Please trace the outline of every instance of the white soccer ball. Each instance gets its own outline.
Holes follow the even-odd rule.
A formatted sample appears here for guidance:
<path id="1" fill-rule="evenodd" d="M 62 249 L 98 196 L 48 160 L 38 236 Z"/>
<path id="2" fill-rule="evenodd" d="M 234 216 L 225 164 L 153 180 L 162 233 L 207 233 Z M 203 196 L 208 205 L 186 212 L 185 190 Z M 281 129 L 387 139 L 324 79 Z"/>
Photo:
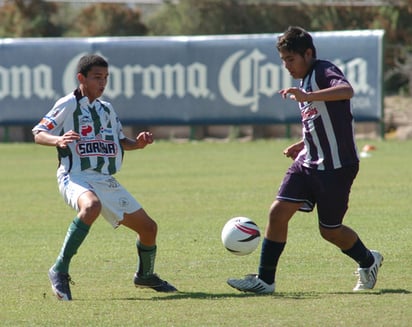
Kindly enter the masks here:
<path id="1" fill-rule="evenodd" d="M 250 218 L 244 217 L 234 217 L 227 222 L 222 229 L 221 238 L 223 244 L 227 250 L 236 255 L 243 256 L 251 253 L 258 247 L 260 239 L 260 231 L 258 226 Z"/>

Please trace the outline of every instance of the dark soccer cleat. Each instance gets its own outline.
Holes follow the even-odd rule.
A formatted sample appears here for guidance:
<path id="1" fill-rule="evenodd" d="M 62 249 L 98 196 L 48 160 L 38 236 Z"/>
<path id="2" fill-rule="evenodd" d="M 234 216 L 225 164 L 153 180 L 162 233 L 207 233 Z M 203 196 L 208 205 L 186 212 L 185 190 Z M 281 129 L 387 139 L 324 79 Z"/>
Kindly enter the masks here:
<path id="1" fill-rule="evenodd" d="M 140 276 L 136 273 L 134 277 L 134 283 L 136 287 L 145 288 L 151 288 L 158 292 L 177 292 L 177 289 L 172 285 L 168 283 L 168 282 L 161 279 L 155 274 L 152 275 L 144 278 Z"/>
<path id="2" fill-rule="evenodd" d="M 68 301 L 72 300 L 72 298 L 69 283 L 73 284 L 75 283 L 71 281 L 70 275 L 66 273 L 55 272 L 52 267 L 51 269 L 50 267 L 48 274 L 53 292 L 56 296 L 58 300 Z"/>

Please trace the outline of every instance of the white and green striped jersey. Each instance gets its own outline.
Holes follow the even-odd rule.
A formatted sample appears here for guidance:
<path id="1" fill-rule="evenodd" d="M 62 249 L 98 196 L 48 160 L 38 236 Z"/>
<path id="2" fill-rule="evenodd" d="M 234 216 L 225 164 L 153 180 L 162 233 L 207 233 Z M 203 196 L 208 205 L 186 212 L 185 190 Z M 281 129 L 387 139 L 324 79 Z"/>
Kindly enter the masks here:
<path id="1" fill-rule="evenodd" d="M 81 97 L 81 91 L 77 90 L 72 93 L 58 100 L 54 106 L 32 130 L 34 134 L 40 131 L 44 131 L 54 135 L 62 135 L 68 131 L 72 130 L 81 135 L 81 139 L 69 144 L 66 149 L 57 148 L 60 163 L 59 172 L 77 172 L 90 169 L 105 174 L 114 174 L 121 169 L 123 157 L 123 149 L 120 143 L 121 139 L 126 138 L 122 130 L 122 126 L 111 104 L 105 101 L 97 100 L 90 103 L 87 97 Z"/>

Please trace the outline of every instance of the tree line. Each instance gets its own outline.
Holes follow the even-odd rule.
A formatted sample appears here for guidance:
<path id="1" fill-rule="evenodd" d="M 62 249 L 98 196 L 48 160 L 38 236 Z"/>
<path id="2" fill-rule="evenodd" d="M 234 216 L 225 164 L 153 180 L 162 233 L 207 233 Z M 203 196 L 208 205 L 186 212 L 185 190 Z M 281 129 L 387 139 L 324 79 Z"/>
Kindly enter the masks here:
<path id="1" fill-rule="evenodd" d="M 81 7 L 65 3 L 57 3 L 40 0 L 5 0 L 0 7 L 0 38 L 29 37 L 83 37 L 106 36 L 146 36 L 191 35 L 239 34 L 262 33 L 281 33 L 290 25 L 299 25 L 311 31 L 353 30 L 358 29 L 385 29 L 385 92 L 390 93 L 402 93 L 412 95 L 412 23 L 412 0 L 402 0 L 379 5 L 359 5 L 359 2 L 337 5 L 299 3 L 276 2 L 272 3 L 255 1 L 225 0 L 195 0 L 166 1 L 152 14 L 145 17 L 139 7 L 116 3 L 92 3 Z"/>

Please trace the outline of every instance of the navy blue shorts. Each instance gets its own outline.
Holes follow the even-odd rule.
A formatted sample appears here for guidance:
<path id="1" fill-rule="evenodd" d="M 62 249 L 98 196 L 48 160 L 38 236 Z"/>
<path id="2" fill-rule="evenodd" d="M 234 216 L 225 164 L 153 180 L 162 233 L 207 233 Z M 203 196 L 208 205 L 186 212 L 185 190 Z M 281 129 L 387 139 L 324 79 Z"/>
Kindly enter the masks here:
<path id="1" fill-rule="evenodd" d="M 316 205 L 317 207 L 318 217 L 320 225 L 326 228 L 336 228 L 341 226 L 343 219 L 348 207 L 349 197 L 352 184 L 359 170 L 359 164 L 344 167 L 334 170 L 317 170 L 304 167 L 301 163 L 295 161 L 288 170 L 283 180 L 278 192 L 277 199 L 281 201 L 286 201 L 298 203 L 302 202 L 303 204 L 299 210 L 309 212 L 313 210 Z"/>

